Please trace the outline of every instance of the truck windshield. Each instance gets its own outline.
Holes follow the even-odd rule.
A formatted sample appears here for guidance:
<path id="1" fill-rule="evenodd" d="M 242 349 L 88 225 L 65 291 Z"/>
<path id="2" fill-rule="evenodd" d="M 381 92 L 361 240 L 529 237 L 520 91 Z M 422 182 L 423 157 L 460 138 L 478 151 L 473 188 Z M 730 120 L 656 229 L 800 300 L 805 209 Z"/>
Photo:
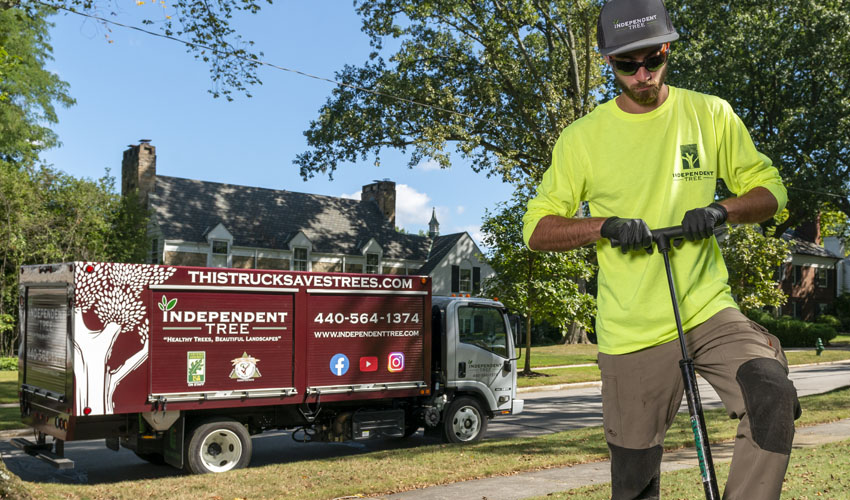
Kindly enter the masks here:
<path id="1" fill-rule="evenodd" d="M 490 307 L 462 306 L 458 310 L 458 316 L 459 338 L 460 342 L 476 346 L 506 358 L 508 357 L 507 332 L 503 315 L 500 310 Z"/>

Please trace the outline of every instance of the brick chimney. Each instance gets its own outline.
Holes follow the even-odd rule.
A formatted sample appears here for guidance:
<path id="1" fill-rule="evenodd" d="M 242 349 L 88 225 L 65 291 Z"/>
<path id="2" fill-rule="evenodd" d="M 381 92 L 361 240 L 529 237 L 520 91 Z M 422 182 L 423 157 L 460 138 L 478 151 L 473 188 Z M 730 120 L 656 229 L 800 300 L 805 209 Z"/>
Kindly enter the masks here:
<path id="1" fill-rule="evenodd" d="M 156 148 L 150 144 L 150 140 L 142 139 L 138 145 L 131 145 L 123 152 L 122 167 L 122 195 L 127 195 L 135 191 L 138 192 L 140 202 L 144 208 L 148 206 L 148 196 L 155 189 L 156 169 Z"/>
<path id="2" fill-rule="evenodd" d="M 820 222 L 819 213 L 815 220 L 812 220 L 801 223 L 795 230 L 796 236 L 802 239 L 813 243 L 817 245 L 821 245 Z"/>
<path id="3" fill-rule="evenodd" d="M 362 187 L 361 202 L 375 202 L 388 221 L 394 226 L 396 217 L 396 184 L 388 179 L 381 181 L 375 181 L 371 184 Z"/>

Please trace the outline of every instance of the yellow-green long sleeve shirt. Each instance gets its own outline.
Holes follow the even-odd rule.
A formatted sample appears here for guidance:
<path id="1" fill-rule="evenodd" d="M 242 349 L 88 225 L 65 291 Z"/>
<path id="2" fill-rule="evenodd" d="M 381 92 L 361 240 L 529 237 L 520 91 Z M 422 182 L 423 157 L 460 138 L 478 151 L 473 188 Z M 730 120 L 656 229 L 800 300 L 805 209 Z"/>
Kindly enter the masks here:
<path id="1" fill-rule="evenodd" d="M 544 175 L 535 197 L 528 204 L 523 231 L 526 245 L 540 219 L 547 215 L 573 216 L 582 201 L 587 201 L 592 215 L 598 217 L 641 218 L 653 229 L 679 225 L 686 211 L 714 202 L 716 181 L 720 177 L 734 194 L 741 195 L 758 186 L 768 189 L 776 199 L 781 210 L 787 202 L 787 194 L 777 170 L 768 158 L 757 151 L 745 126 L 726 100 L 669 86 L 669 95 L 663 104 L 649 113 L 632 114 L 622 111 L 612 99 L 565 129 L 554 147 L 551 166 Z M 623 354 L 674 340 L 677 335 L 663 260 L 657 253 L 634 252 L 624 255 L 605 238 L 597 242 L 599 266 L 596 327 L 600 353 Z M 727 270 L 714 237 L 685 244 L 671 251 L 671 260 L 684 330 L 693 328 L 724 308 L 737 307 L 730 293 Z"/>

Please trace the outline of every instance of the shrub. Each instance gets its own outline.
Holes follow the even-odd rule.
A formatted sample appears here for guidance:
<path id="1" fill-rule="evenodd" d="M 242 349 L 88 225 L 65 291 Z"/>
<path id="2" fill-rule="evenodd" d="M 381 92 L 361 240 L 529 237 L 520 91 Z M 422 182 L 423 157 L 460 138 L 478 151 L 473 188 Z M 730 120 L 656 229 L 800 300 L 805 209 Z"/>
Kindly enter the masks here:
<path id="1" fill-rule="evenodd" d="M 18 367 L 18 357 L 0 357 L 0 371 L 17 371 Z"/>
<path id="2" fill-rule="evenodd" d="M 746 314 L 752 319 L 764 327 L 779 339 L 784 348 L 794 347 L 813 348 L 819 338 L 826 344 L 837 335 L 835 328 L 826 324 L 812 323 L 793 319 L 787 316 L 783 316 L 777 319 L 761 311 L 751 311 Z"/>
<path id="3" fill-rule="evenodd" d="M 841 321 L 836 317 L 832 315 L 826 314 L 822 314 L 816 318 L 815 322 L 818 324 L 823 324 L 831 327 L 837 330 L 841 329 Z"/>
<path id="4" fill-rule="evenodd" d="M 845 332 L 850 332 L 850 293 L 843 293 L 841 296 L 837 297 L 833 305 L 835 315 L 841 323 L 841 330 Z"/>

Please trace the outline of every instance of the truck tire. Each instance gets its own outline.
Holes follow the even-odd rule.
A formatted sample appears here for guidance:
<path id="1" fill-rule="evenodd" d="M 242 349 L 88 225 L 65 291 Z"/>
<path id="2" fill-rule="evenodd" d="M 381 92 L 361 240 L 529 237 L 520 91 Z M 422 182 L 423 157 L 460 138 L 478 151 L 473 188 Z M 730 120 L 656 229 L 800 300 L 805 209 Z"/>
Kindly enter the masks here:
<path id="1" fill-rule="evenodd" d="M 463 396 L 453 400 L 446 410 L 442 428 L 443 440 L 449 443 L 467 443 L 476 442 L 481 439 L 487 428 L 488 418 L 477 399 L 471 397 Z"/>
<path id="2" fill-rule="evenodd" d="M 221 418 L 202 422 L 191 433 L 185 448 L 187 454 L 185 462 L 186 469 L 191 473 L 198 474 L 223 472 L 246 467 L 250 461 L 252 452 L 252 443 L 249 433 L 243 425 L 232 419 Z"/>

